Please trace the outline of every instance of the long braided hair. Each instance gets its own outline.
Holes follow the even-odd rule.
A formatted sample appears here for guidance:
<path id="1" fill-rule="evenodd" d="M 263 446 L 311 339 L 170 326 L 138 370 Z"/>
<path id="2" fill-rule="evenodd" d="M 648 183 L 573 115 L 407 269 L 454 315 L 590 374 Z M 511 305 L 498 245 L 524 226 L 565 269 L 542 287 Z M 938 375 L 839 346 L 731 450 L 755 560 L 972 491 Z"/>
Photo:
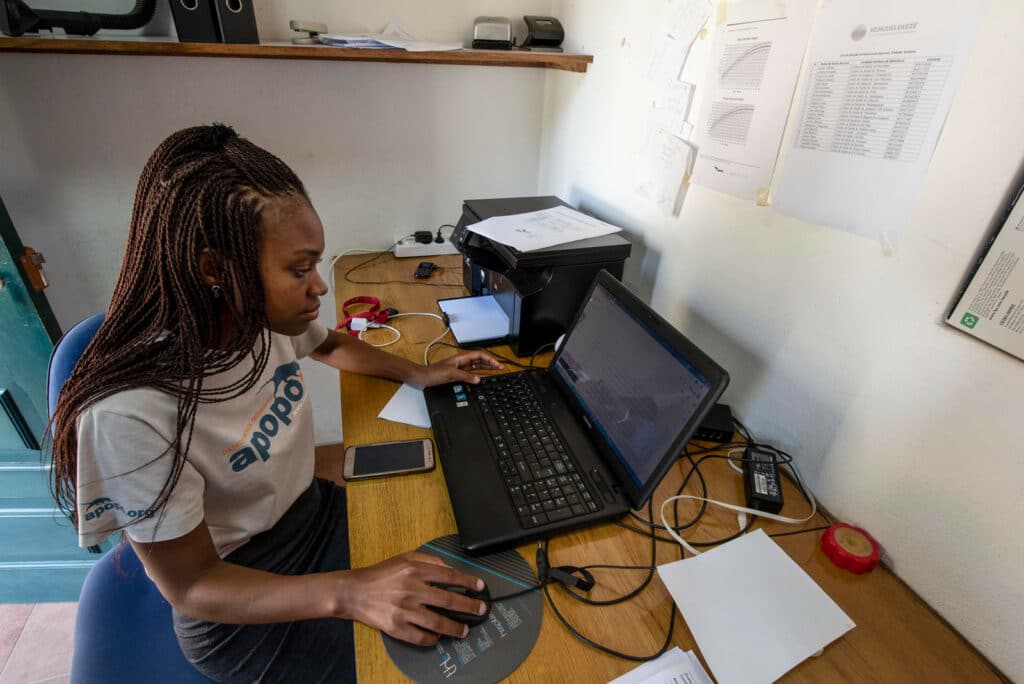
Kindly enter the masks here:
<path id="1" fill-rule="evenodd" d="M 259 264 L 262 212 L 268 202 L 285 198 L 308 198 L 301 182 L 287 164 L 220 124 L 178 130 L 161 143 L 146 164 L 138 184 L 124 258 L 106 318 L 63 386 L 51 423 L 54 428 L 51 447 L 54 496 L 58 505 L 77 527 L 77 417 L 90 405 L 117 392 L 140 387 L 156 388 L 178 398 L 176 436 L 169 448 L 174 464 L 152 508 L 161 509 L 179 479 L 189 447 L 198 404 L 228 400 L 250 390 L 266 366 L 270 345 Z M 204 378 L 229 369 L 251 357 L 253 369 L 230 385 L 203 390 Z M 207 249 L 218 256 L 218 289 L 209 287 L 200 270 L 200 254 Z"/>

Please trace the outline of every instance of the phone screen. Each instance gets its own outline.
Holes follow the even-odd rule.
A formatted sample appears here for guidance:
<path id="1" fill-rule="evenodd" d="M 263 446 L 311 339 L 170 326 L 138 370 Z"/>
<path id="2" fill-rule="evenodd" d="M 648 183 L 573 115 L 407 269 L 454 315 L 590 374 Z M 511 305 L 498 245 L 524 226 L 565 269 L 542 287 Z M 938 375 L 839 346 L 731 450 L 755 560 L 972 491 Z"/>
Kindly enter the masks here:
<path id="1" fill-rule="evenodd" d="M 360 446 L 355 449 L 354 453 L 353 476 L 361 476 L 416 468 L 424 466 L 424 446 L 422 441 L 397 443 Z"/>

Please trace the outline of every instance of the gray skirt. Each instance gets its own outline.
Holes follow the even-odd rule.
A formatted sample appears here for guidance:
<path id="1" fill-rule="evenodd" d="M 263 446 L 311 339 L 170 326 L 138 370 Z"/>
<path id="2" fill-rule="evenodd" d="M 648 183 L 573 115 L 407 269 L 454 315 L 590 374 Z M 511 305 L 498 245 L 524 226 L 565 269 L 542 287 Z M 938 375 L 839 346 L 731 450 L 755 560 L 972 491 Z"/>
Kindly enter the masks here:
<path id="1" fill-rule="evenodd" d="M 185 656 L 202 674 L 216 682 L 356 682 L 353 628 L 351 621 L 329 618 L 262 625 L 237 625 L 213 623 L 193 619 L 174 611 L 174 629 Z M 273 528 L 256 536 L 225 558 L 227 562 L 283 575 L 296 575 L 348 569 L 350 565 L 345 490 L 326 480 L 314 479 L 312 484 L 295 502 Z"/>

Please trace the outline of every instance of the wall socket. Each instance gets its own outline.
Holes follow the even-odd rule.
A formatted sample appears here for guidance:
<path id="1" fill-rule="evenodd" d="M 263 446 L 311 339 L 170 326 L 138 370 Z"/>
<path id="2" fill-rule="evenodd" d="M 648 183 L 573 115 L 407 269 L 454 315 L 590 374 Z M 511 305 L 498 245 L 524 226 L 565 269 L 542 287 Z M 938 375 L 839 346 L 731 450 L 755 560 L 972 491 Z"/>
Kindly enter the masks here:
<path id="1" fill-rule="evenodd" d="M 417 243 L 413 237 L 407 237 L 396 244 L 392 250 L 396 258 L 433 256 L 459 253 L 456 248 L 447 238 L 441 243 L 432 242 L 428 243 Z"/>

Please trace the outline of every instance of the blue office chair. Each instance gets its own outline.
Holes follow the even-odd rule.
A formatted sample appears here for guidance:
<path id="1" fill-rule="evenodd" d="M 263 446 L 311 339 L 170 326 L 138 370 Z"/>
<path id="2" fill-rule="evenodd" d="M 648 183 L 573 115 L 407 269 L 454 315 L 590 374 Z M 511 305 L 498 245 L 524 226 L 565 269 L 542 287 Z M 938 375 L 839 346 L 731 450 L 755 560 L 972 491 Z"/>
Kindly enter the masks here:
<path id="1" fill-rule="evenodd" d="M 73 683 L 113 681 L 179 684 L 209 683 L 185 658 L 175 637 L 170 606 L 149 578 L 130 544 L 125 543 L 109 551 L 99 559 L 84 581 L 77 609 L 71 677 Z M 48 404 L 51 416 L 62 386 L 79 358 L 104 320 L 105 314 L 100 312 L 76 324 L 56 344 L 51 356 L 48 373 Z"/>

